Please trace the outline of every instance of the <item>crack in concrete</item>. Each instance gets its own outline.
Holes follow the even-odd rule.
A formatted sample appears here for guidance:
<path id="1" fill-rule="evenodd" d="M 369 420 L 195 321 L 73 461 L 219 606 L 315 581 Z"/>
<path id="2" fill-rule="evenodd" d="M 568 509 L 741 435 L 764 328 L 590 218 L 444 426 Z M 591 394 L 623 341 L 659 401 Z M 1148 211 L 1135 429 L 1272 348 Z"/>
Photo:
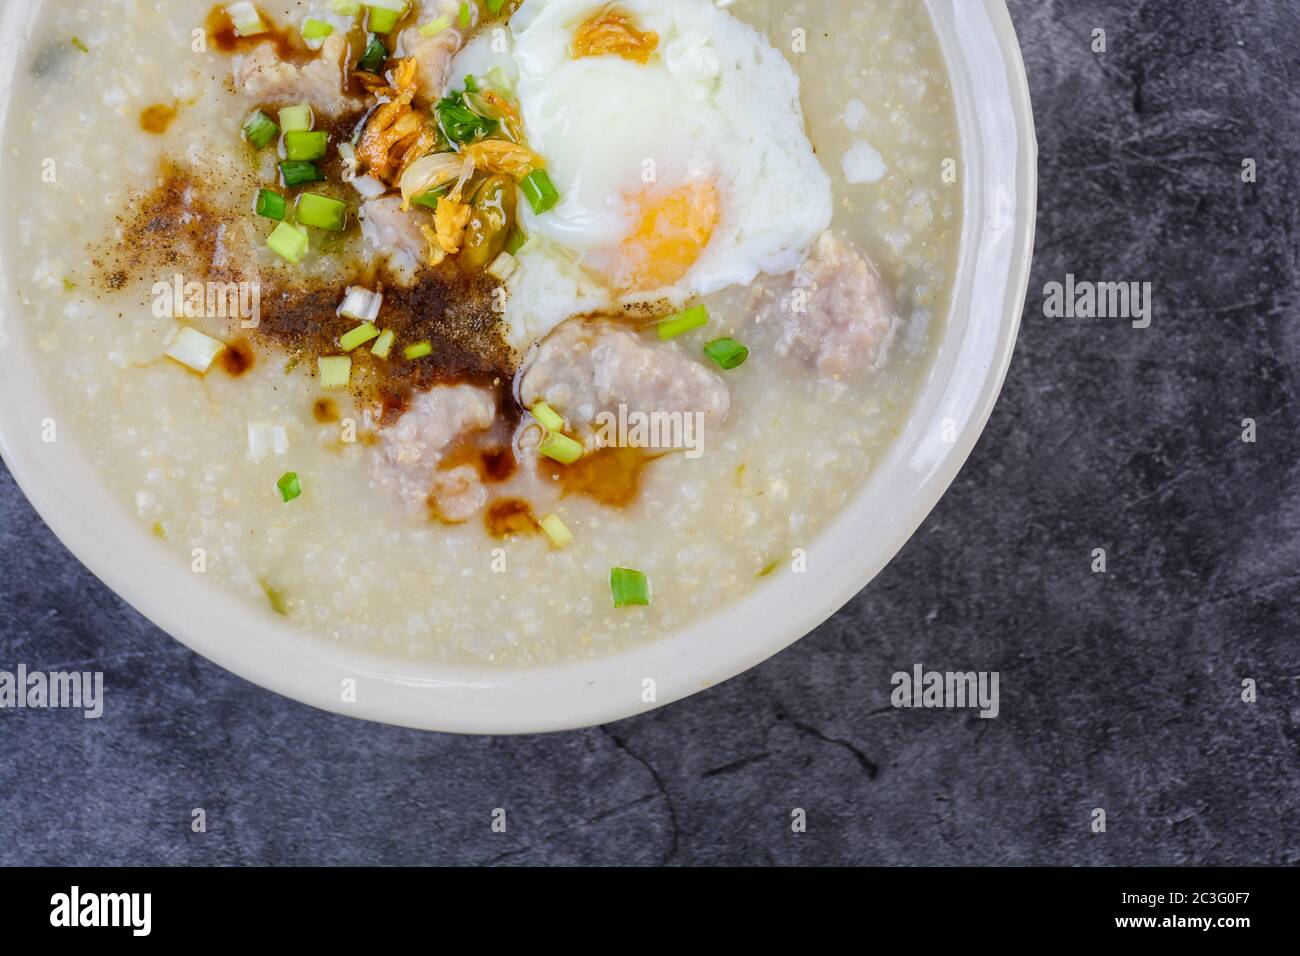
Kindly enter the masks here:
<path id="1" fill-rule="evenodd" d="M 550 845 L 556 840 L 575 830 L 602 822 L 634 807 L 645 804 L 657 798 L 658 793 L 652 793 L 598 812 L 574 824 L 543 835 L 541 842 L 543 846 Z M 505 851 L 488 860 L 474 865 L 481 867 L 489 867 L 533 851 L 534 845 L 530 843 L 524 846 Z"/>
<path id="2" fill-rule="evenodd" d="M 796 720 L 778 715 L 778 720 L 787 719 L 791 726 L 801 733 L 811 736 L 825 743 L 831 744 L 848 750 L 871 780 L 875 780 L 879 773 L 879 766 L 859 748 L 851 742 L 843 739 L 830 737 L 815 727 Z"/>
<path id="3" fill-rule="evenodd" d="M 670 839 L 668 852 L 661 864 L 667 864 L 677 855 L 680 832 L 676 809 L 660 774 L 651 763 L 629 748 L 624 740 L 606 726 L 602 726 L 598 729 L 620 750 L 647 770 L 663 800 L 667 810 L 670 827 Z"/>
<path id="4" fill-rule="evenodd" d="M 721 776 L 740 771 L 752 765 L 769 759 L 770 753 L 764 752 L 759 754 L 752 755 L 705 771 L 701 774 L 701 778 L 707 778 Z"/>

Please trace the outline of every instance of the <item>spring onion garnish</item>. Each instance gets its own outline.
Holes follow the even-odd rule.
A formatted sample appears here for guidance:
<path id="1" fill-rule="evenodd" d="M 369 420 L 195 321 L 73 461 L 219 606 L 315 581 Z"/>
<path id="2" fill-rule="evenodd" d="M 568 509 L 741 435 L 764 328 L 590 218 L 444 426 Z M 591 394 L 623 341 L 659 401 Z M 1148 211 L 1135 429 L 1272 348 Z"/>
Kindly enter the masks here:
<path id="1" fill-rule="evenodd" d="M 372 354 L 381 359 L 388 359 L 393 345 L 395 341 L 396 335 L 392 330 L 385 330 L 380 335 L 371 349 Z"/>
<path id="2" fill-rule="evenodd" d="M 503 250 L 488 267 L 486 271 L 488 275 L 505 283 L 516 271 L 518 263 L 514 256 Z"/>
<path id="3" fill-rule="evenodd" d="M 302 25 L 302 34 L 305 40 L 311 41 L 322 40 L 332 34 L 334 29 L 333 25 L 326 21 L 314 18 L 307 18 Z"/>
<path id="4" fill-rule="evenodd" d="M 360 71 L 378 74 L 382 72 L 384 64 L 387 60 L 389 51 L 380 37 L 376 34 L 372 33 L 369 37 L 366 48 L 356 68 Z"/>
<path id="5" fill-rule="evenodd" d="M 558 516 L 553 514 L 543 519 L 540 523 L 541 528 L 557 549 L 563 549 L 574 541 L 574 537 Z"/>
<path id="6" fill-rule="evenodd" d="M 267 239 L 267 244 L 270 249 L 287 261 L 293 264 L 299 263 L 308 250 L 309 242 L 307 234 L 302 230 L 285 222 L 280 222 Z"/>
<path id="7" fill-rule="evenodd" d="M 296 472 L 286 472 L 277 482 L 277 488 L 279 491 L 283 502 L 287 503 L 299 497 L 302 493 L 302 489 L 299 477 Z"/>
<path id="8" fill-rule="evenodd" d="M 487 5 L 490 12 L 494 15 L 499 14 L 504 5 L 505 0 L 487 0 Z"/>
<path id="9" fill-rule="evenodd" d="M 492 68 L 488 73 L 486 79 L 488 88 L 501 93 L 512 91 L 514 87 L 514 82 L 502 66 L 498 65 Z"/>
<path id="10" fill-rule="evenodd" d="M 547 430 L 553 432 L 562 432 L 565 424 L 564 420 L 546 401 L 539 401 L 529 410 L 534 418 Z"/>
<path id="11" fill-rule="evenodd" d="M 559 203 L 559 194 L 546 171 L 542 169 L 535 169 L 519 183 L 521 188 L 528 199 L 535 213 L 540 215 L 552 209 Z"/>
<path id="12" fill-rule="evenodd" d="M 256 462 L 264 459 L 270 455 L 285 455 L 289 449 L 289 439 L 285 426 L 258 422 L 250 422 L 247 427 L 248 454 L 250 459 Z"/>
<path id="13" fill-rule="evenodd" d="M 370 323 L 366 323 L 340 336 L 339 343 L 340 347 L 345 353 L 349 353 L 378 337 L 380 333 L 377 327 Z"/>
<path id="14" fill-rule="evenodd" d="M 610 575 L 610 586 L 616 610 L 630 606 L 650 606 L 650 591 L 648 578 L 643 572 L 624 568 L 613 568 Z"/>
<path id="15" fill-rule="evenodd" d="M 731 338 L 721 338 L 708 343 L 703 350 L 712 359 L 724 370 L 733 370 L 744 364 L 750 354 L 748 348 Z"/>
<path id="16" fill-rule="evenodd" d="M 466 94 L 475 92 L 479 89 L 472 76 L 466 76 L 464 90 L 453 92 L 438 102 L 435 110 L 438 121 L 443 133 L 454 144 L 467 144 L 491 135 L 496 132 L 500 124 L 498 120 L 483 116 L 476 112 L 466 102 Z"/>
<path id="17" fill-rule="evenodd" d="M 342 201 L 311 193 L 303 193 L 298 200 L 296 208 L 296 219 L 299 224 L 341 233 L 346 228 L 348 217 L 348 205 Z"/>
<path id="18" fill-rule="evenodd" d="M 312 162 L 294 161 L 286 161 L 279 164 L 283 185 L 287 188 L 294 188 L 299 186 L 317 182 L 324 181 L 325 176 Z"/>
<path id="19" fill-rule="evenodd" d="M 328 146 L 328 134 L 323 131 L 291 131 L 284 134 L 285 159 L 292 161 L 312 161 L 323 158 L 326 154 Z"/>
<path id="20" fill-rule="evenodd" d="M 225 344 L 190 327 L 181 327 L 174 335 L 164 354 L 168 357 L 186 366 L 201 375 L 206 373 L 218 354 L 225 349 Z"/>
<path id="21" fill-rule="evenodd" d="M 267 32 L 267 27 L 261 18 L 253 3 L 245 0 L 225 6 L 225 12 L 234 25 L 238 35 L 244 37 L 252 36 Z"/>
<path id="22" fill-rule="evenodd" d="M 470 5 L 466 0 L 462 0 L 459 10 L 459 22 L 462 29 L 468 29 L 471 24 L 471 12 Z"/>
<path id="23" fill-rule="evenodd" d="M 407 346 L 404 350 L 403 354 L 406 359 L 412 361 L 417 360 L 432 354 L 433 348 L 432 343 L 426 340 Z"/>
<path id="24" fill-rule="evenodd" d="M 314 124 L 314 115 L 310 104 L 302 103 L 284 108 L 279 111 L 280 126 L 286 132 L 301 132 L 310 131 Z"/>
<path id="25" fill-rule="evenodd" d="M 667 320 L 658 324 L 658 330 L 659 338 L 663 341 L 669 341 L 700 327 L 706 326 L 710 318 L 707 308 L 701 304 L 688 309 Z"/>
<path id="26" fill-rule="evenodd" d="M 248 141 L 257 149 L 261 149 L 273 142 L 279 135 L 280 129 L 270 116 L 260 109 L 256 109 L 248 118 L 242 128 L 244 134 Z"/>
<path id="27" fill-rule="evenodd" d="M 372 323 L 377 319 L 383 300 L 383 294 L 369 291 L 363 287 L 353 286 L 346 290 L 345 298 L 337 310 L 337 315 L 365 323 Z"/>
<path id="28" fill-rule="evenodd" d="M 539 448 L 540 454 L 564 465 L 572 465 L 582 458 L 584 451 L 583 446 L 575 440 L 558 432 L 548 431 Z"/>
<path id="29" fill-rule="evenodd" d="M 419 28 L 419 32 L 421 36 L 427 38 L 435 36 L 443 32 L 451 26 L 450 19 L 446 16 L 439 16 Z"/>
<path id="30" fill-rule="evenodd" d="M 407 10 L 406 0 L 370 0 L 362 4 L 366 7 L 369 15 L 368 29 L 376 33 L 389 33 L 405 15 Z"/>
<path id="31" fill-rule="evenodd" d="M 528 237 L 519 229 L 517 228 L 512 231 L 507 240 L 504 251 L 516 256 L 528 241 Z"/>
<path id="32" fill-rule="evenodd" d="M 287 207 L 285 198 L 277 192 L 263 188 L 257 194 L 255 205 L 255 212 L 259 216 L 279 221 L 284 221 Z"/>
<path id="33" fill-rule="evenodd" d="M 413 197 L 411 201 L 416 204 L 432 210 L 436 210 L 438 206 L 440 199 L 448 193 L 450 187 L 442 187 L 423 194 L 419 196 Z"/>
<path id="34" fill-rule="evenodd" d="M 325 389 L 340 389 L 345 388 L 349 385 L 352 366 L 352 360 L 350 356 L 327 356 L 318 358 L 318 368 L 321 387 Z"/>
<path id="35" fill-rule="evenodd" d="M 285 598 L 281 592 L 265 581 L 261 581 L 260 583 L 267 598 L 273 612 L 280 616 L 288 616 L 289 611 Z"/>
<path id="36" fill-rule="evenodd" d="M 360 0 L 331 0 L 330 7 L 332 11 L 344 16 L 354 16 L 360 12 L 361 8 L 361 4 Z"/>

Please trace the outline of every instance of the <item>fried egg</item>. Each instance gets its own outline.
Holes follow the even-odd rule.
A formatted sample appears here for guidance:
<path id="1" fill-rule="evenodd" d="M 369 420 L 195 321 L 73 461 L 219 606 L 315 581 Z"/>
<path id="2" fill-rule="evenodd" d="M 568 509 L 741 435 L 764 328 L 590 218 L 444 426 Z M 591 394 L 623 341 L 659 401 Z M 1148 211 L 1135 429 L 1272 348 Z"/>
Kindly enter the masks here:
<path id="1" fill-rule="evenodd" d="M 525 0 L 505 30 L 484 33 L 464 49 L 453 66 L 453 84 L 468 74 L 507 76 L 519 103 L 529 146 L 545 158 L 547 171 L 562 199 L 554 209 L 538 216 L 521 200 L 520 225 L 530 240 L 518 254 L 519 267 L 510 280 L 506 316 L 513 345 L 523 348 L 572 315 L 634 308 L 670 311 L 693 297 L 752 282 L 760 273 L 783 274 L 796 270 L 832 217 L 831 185 L 805 132 L 795 71 L 763 35 L 707 0 Z"/>

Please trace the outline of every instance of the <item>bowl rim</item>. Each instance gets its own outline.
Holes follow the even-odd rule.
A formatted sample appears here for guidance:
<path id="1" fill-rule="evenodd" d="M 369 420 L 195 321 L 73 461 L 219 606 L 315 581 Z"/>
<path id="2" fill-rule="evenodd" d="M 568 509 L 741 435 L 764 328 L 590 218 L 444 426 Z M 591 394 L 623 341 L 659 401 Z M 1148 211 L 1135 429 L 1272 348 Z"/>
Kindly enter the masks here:
<path id="1" fill-rule="evenodd" d="M 772 581 L 731 607 L 653 642 L 602 657 L 528 669 L 451 668 L 331 643 L 240 602 L 221 601 L 130 513 L 103 485 L 75 441 L 42 446 L 33 434 L 34 413 L 46 391 L 32 370 L 8 357 L 4 319 L 11 292 L 0 269 L 0 369 L 13 374 L 0 376 L 0 455 L 27 499 L 66 548 L 117 595 L 191 650 L 253 683 L 306 704 L 349 716 L 419 729 L 476 734 L 552 732 L 607 723 L 655 709 L 743 673 L 815 630 L 860 592 L 898 552 L 934 508 L 972 452 L 990 416 L 1009 370 L 1027 292 L 1036 221 L 1037 151 L 1028 82 L 1006 0 L 963 5 L 963 0 L 927 0 L 929 7 L 946 6 L 965 18 L 982 11 L 997 42 L 1015 136 L 1016 195 L 1013 221 L 1005 226 L 1006 276 L 997 325 L 982 332 L 977 399 L 962 414 L 955 441 L 940 449 L 920 438 L 911 459 L 895 458 L 893 466 L 911 468 L 919 479 L 906 507 L 878 519 L 882 542 L 873 553 L 855 554 L 812 582 Z M 8 78 L 0 74 L 0 133 L 8 126 Z M 971 220 L 969 182 L 962 252 L 980 224 Z M 15 4 L 0 20 L 0 32 L 20 18 Z M 16 43 L 0 44 L 0 72 L 6 56 L 17 57 Z M 858 530 L 839 528 L 841 554 Z M 969 131 L 963 128 L 963 152 L 970 157 Z M 952 51 L 945 42 L 945 58 L 953 72 Z M 863 500 L 874 479 L 855 496 Z"/>

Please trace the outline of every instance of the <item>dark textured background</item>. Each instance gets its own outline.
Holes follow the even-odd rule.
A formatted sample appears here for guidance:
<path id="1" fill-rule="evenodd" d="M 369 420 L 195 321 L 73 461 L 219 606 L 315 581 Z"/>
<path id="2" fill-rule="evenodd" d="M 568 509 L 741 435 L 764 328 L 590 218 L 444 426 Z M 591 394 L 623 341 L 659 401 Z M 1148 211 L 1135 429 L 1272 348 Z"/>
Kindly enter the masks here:
<path id="1" fill-rule="evenodd" d="M 1029 307 L 1009 381 L 986 434 L 955 486 L 892 566 L 834 620 L 784 654 L 734 681 L 658 712 L 603 728 L 551 737 L 476 739 L 427 735 L 329 716 L 262 691 L 204 662 L 130 611 L 63 550 L 0 469 L 0 667 L 104 669 L 108 712 L 97 722 L 70 712 L 0 712 L 0 863 L 998 863 L 1300 863 L 1300 682 L 1296 358 L 1300 15 L 1293 0 L 1012 0 L 1034 94 L 1042 153 L 1039 234 Z M 1002 672 L 1002 716 L 888 709 L 889 674 L 919 661 L 940 669 L 988 669 Z M 1044 319 L 1041 289 L 1071 271 L 1082 278 L 1155 282 L 1155 324 L 1140 332 L 1117 320 Z M 1108 30 L 1109 53 L 1096 57 L 1087 46 L 1094 26 Z M 489 814 L 507 807 L 510 832 L 492 835 Z M 190 833 L 190 809 L 206 808 L 210 831 Z M 1090 552 L 1107 548 L 1109 574 L 1090 573 Z M 789 811 L 807 809 L 809 832 L 790 833 Z M 1259 183 L 1240 182 L 1242 158 L 1258 160 Z M 1107 809 L 1108 832 L 1089 832 L 1091 808 Z M 1258 681 L 1258 703 L 1240 701 L 1241 678 Z M 1244 417 L 1258 420 L 1258 443 L 1239 440 Z"/>

